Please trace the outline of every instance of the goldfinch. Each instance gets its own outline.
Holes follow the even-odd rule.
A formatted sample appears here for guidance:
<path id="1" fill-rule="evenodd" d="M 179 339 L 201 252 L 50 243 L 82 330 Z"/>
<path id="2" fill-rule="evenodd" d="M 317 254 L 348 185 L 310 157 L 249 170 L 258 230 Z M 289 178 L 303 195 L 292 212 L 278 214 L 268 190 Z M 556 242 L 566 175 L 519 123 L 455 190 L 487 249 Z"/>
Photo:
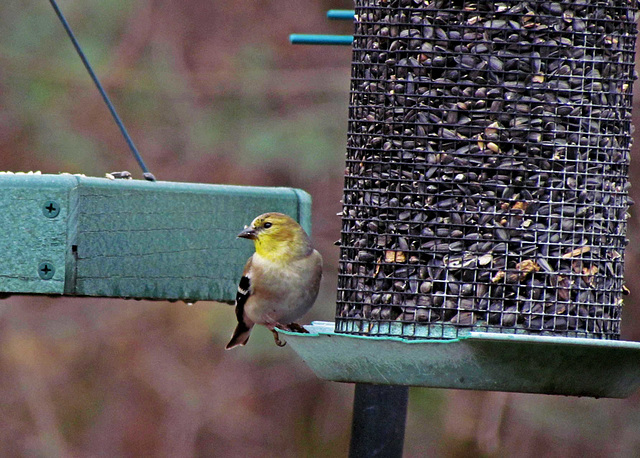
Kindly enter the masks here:
<path id="1" fill-rule="evenodd" d="M 278 346 L 285 345 L 279 340 L 275 327 L 297 331 L 305 332 L 303 328 L 293 322 L 305 314 L 312 306 L 316 299 L 322 275 L 322 258 L 319 252 L 312 247 L 309 237 L 298 223 L 285 214 L 272 212 L 263 214 L 255 218 L 237 237 L 254 240 L 255 251 L 246 264 L 238 288 L 235 304 L 238 324 L 226 349 L 247 344 L 252 327 L 256 324 L 264 325 L 272 331 Z"/>

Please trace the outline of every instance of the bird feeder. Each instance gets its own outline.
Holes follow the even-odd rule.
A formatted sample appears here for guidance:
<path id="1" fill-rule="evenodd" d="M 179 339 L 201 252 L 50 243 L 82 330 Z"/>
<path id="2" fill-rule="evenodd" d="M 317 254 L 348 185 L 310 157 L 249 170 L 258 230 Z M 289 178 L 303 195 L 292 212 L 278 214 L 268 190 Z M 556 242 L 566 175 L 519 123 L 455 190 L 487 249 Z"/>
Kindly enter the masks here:
<path id="1" fill-rule="evenodd" d="M 335 324 L 317 323 L 310 327 L 311 336 L 288 334 L 291 344 L 320 376 L 331 380 L 555 394 L 626 397 L 640 385 L 640 343 L 620 342 L 626 219 L 630 202 L 627 195 L 637 2 L 628 0 L 556 2 L 542 1 L 356 0 L 336 319 Z"/>

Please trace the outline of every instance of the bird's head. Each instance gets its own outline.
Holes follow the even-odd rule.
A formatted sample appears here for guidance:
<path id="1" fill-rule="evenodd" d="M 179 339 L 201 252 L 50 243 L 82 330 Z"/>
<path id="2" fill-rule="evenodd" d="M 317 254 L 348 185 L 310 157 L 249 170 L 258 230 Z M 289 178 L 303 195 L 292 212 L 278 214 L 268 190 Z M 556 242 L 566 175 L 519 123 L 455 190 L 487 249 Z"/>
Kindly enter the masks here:
<path id="1" fill-rule="evenodd" d="M 284 214 L 275 212 L 271 212 L 260 215 L 253 220 L 251 224 L 238 234 L 238 237 L 245 238 L 253 240 L 256 248 L 256 252 L 260 255 L 273 260 L 286 260 L 307 254 L 312 250 L 309 238 L 306 233 L 298 223 L 290 217 Z"/>

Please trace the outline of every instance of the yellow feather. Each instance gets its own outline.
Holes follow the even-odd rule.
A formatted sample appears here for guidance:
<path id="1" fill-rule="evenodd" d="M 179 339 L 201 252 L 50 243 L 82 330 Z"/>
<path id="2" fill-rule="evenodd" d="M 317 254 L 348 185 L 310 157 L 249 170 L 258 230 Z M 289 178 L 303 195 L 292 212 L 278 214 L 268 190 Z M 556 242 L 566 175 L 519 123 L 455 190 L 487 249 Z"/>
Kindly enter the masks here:
<path id="1" fill-rule="evenodd" d="M 308 236 L 301 226 L 294 220 L 288 216 L 280 213 L 268 213 L 258 217 L 252 222 L 251 227 L 257 232 L 254 240 L 256 252 L 261 256 L 273 262 L 281 263 L 285 264 L 295 259 L 308 255 L 312 250 L 311 244 Z"/>

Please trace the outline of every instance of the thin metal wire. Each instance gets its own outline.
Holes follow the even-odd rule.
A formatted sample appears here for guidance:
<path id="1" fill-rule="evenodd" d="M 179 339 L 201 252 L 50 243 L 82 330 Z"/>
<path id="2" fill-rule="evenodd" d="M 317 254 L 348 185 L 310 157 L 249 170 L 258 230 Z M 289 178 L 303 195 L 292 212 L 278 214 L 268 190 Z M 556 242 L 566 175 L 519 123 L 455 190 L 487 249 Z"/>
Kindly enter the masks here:
<path id="1" fill-rule="evenodd" d="M 120 130 L 132 153 L 142 170 L 144 178 L 149 181 L 156 181 L 155 177 L 148 169 L 145 163 L 137 149 L 104 89 L 92 68 L 82 49 L 62 12 L 58 6 L 55 0 L 50 0 L 50 2 L 73 44 L 79 56 L 101 95 L 111 114 L 115 122 Z"/>

